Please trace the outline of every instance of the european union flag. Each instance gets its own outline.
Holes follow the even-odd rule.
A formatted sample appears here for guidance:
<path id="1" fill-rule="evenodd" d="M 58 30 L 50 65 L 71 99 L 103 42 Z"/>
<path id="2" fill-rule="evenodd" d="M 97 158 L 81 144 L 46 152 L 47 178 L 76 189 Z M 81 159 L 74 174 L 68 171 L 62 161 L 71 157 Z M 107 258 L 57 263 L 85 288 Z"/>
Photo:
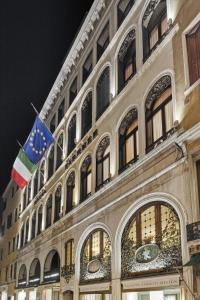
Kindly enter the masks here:
<path id="1" fill-rule="evenodd" d="M 38 116 L 37 116 L 34 124 L 30 134 L 26 142 L 23 147 L 23 149 L 29 159 L 35 164 L 37 164 L 43 156 L 45 152 L 53 142 L 55 140 L 54 139 L 50 131 L 40 119 Z"/>

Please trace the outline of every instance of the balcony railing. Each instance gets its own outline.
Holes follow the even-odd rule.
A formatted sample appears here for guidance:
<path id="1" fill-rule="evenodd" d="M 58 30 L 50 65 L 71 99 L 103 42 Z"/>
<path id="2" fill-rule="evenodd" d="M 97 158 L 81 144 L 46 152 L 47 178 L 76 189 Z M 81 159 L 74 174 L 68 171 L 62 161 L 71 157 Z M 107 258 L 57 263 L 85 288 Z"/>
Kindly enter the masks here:
<path id="1" fill-rule="evenodd" d="M 186 226 L 187 230 L 187 241 L 191 241 L 195 240 L 200 239 L 200 221 L 197 222 L 189 224 Z"/>
<path id="2" fill-rule="evenodd" d="M 66 265 L 61 268 L 61 276 L 65 278 L 66 282 L 68 283 L 71 278 L 75 273 L 75 265 L 73 264 L 69 265 L 68 266 Z"/>

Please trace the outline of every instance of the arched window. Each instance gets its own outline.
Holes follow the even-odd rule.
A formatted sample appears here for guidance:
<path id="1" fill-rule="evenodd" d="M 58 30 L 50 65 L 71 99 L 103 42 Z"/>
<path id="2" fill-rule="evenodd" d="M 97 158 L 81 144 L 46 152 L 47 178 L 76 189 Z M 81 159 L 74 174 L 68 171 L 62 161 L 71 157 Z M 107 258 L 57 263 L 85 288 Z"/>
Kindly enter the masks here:
<path id="1" fill-rule="evenodd" d="M 43 161 L 40 167 L 39 178 L 40 176 L 39 183 L 39 190 L 44 186 L 44 182 L 45 170 L 45 161 Z"/>
<path id="2" fill-rule="evenodd" d="M 21 228 L 21 232 L 20 241 L 20 247 L 23 247 L 24 245 L 24 223 Z"/>
<path id="3" fill-rule="evenodd" d="M 31 239 L 34 239 L 35 238 L 36 230 L 36 211 L 35 211 L 32 217 L 31 224 Z"/>
<path id="4" fill-rule="evenodd" d="M 58 139 L 57 143 L 56 152 L 57 150 L 56 157 L 56 168 L 57 170 L 62 163 L 63 151 L 63 133 L 61 133 Z"/>
<path id="5" fill-rule="evenodd" d="M 155 147 L 170 135 L 174 131 L 173 124 L 173 111 L 172 100 L 171 83 L 171 79 L 169 75 L 164 76 L 156 82 L 151 90 L 148 95 L 146 101 L 146 150 L 147 152 L 151 150 Z"/>
<path id="6" fill-rule="evenodd" d="M 82 127 L 81 136 L 84 137 L 84 135 L 88 132 L 92 125 L 92 92 L 89 92 L 89 93 L 85 99 L 81 108 L 81 121 Z"/>
<path id="7" fill-rule="evenodd" d="M 143 35 L 143 53 L 144 61 L 147 59 L 152 52 L 157 46 L 164 38 L 168 32 L 169 28 L 167 16 L 166 0 L 162 0 L 158 1 L 150 0 L 149 5 L 148 5 L 143 17 L 142 23 Z"/>
<path id="8" fill-rule="evenodd" d="M 118 29 L 128 14 L 135 2 L 135 0 L 120 0 L 117 7 L 117 14 L 118 20 L 117 18 L 118 24 Z"/>
<path id="9" fill-rule="evenodd" d="M 60 258 L 58 253 L 56 250 L 52 250 L 47 256 L 44 266 L 44 281 L 47 282 L 56 282 L 60 280 Z"/>
<path id="10" fill-rule="evenodd" d="M 25 246 L 27 244 L 29 235 L 29 217 L 26 222 L 25 231 Z"/>
<path id="11" fill-rule="evenodd" d="M 118 92 L 120 92 L 134 75 L 136 72 L 136 55 L 135 34 L 135 30 L 133 30 L 128 33 L 119 51 L 118 58 Z"/>
<path id="12" fill-rule="evenodd" d="M 110 103 L 110 68 L 108 67 L 107 66 L 101 75 L 97 83 L 96 91 L 97 95 L 96 106 L 96 119 L 98 119 L 103 113 L 109 105 Z"/>
<path id="13" fill-rule="evenodd" d="M 92 232 L 87 238 L 83 245 L 81 253 L 81 266 L 80 270 L 81 270 L 80 278 L 81 282 L 91 280 L 100 280 L 105 279 L 109 280 L 111 275 L 111 243 L 110 239 L 108 235 L 105 231 L 99 229 Z"/>
<path id="14" fill-rule="evenodd" d="M 41 205 L 38 210 L 38 220 L 37 235 L 39 235 L 42 231 L 42 225 L 43 211 L 43 206 Z"/>
<path id="15" fill-rule="evenodd" d="M 46 228 L 50 227 L 52 223 L 52 196 L 51 194 L 47 201 L 46 206 Z"/>
<path id="16" fill-rule="evenodd" d="M 37 195 L 38 191 L 38 175 L 39 171 L 37 170 L 34 177 L 33 184 L 33 198 Z"/>
<path id="17" fill-rule="evenodd" d="M 54 146 L 52 146 L 52 147 L 49 154 L 48 159 L 48 179 L 50 179 L 53 174 L 54 170 Z"/>
<path id="18" fill-rule="evenodd" d="M 96 188 L 97 190 L 104 184 L 109 181 L 110 177 L 110 140 L 108 136 L 106 136 L 106 137 L 102 139 L 97 149 L 96 158 Z"/>
<path id="19" fill-rule="evenodd" d="M 122 277 L 126 278 L 147 273 L 169 272 L 173 269 L 174 265 L 181 265 L 181 242 L 179 218 L 173 208 L 164 202 L 154 202 L 143 207 L 135 213 L 126 226 L 123 233 L 121 246 L 122 252 L 121 256 L 122 262 Z"/>
<path id="20" fill-rule="evenodd" d="M 81 194 L 80 192 L 81 198 L 81 202 L 85 200 L 85 199 L 91 195 L 92 187 L 92 167 L 91 163 L 92 163 L 90 154 L 85 159 L 82 165 L 81 170 Z"/>
<path id="21" fill-rule="evenodd" d="M 119 172 L 123 171 L 133 163 L 136 162 L 139 156 L 138 137 L 138 126 L 137 115 L 137 111 L 136 109 L 132 109 L 126 116 L 123 120 L 120 126 L 119 131 Z"/>
<path id="22" fill-rule="evenodd" d="M 75 205 L 75 172 L 71 172 L 68 178 L 66 183 L 66 187 L 67 193 L 66 192 L 67 197 L 66 202 L 66 213 L 72 210 Z"/>
<path id="23" fill-rule="evenodd" d="M 29 286 L 38 286 L 40 282 L 40 273 L 41 271 L 39 259 L 35 258 L 32 262 L 30 267 L 29 276 Z"/>
<path id="24" fill-rule="evenodd" d="M 61 206 L 61 202 L 62 188 L 63 187 L 59 186 L 56 191 L 55 194 L 55 203 L 54 218 L 54 222 L 58 221 L 60 218 Z"/>
<path id="25" fill-rule="evenodd" d="M 25 264 L 23 264 L 20 268 L 18 278 L 18 286 L 21 288 L 26 286 L 27 282 L 27 270 Z"/>
<path id="26" fill-rule="evenodd" d="M 68 127 L 68 155 L 70 154 L 75 147 L 76 145 L 75 140 L 76 142 L 76 115 L 74 115 L 71 120 Z"/>

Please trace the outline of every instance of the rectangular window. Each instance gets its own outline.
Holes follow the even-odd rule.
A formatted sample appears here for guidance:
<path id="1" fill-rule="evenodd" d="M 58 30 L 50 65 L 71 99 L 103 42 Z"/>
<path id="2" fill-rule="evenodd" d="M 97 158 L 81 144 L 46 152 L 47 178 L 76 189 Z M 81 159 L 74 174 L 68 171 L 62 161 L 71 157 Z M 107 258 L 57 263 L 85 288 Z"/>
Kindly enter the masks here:
<path id="1" fill-rule="evenodd" d="M 87 195 L 91 193 L 92 187 L 92 173 L 90 173 L 89 175 L 88 173 L 87 180 Z"/>
<path id="2" fill-rule="evenodd" d="M 158 112 L 154 114 L 153 119 L 153 137 L 154 141 L 157 141 L 162 135 L 163 130 L 162 127 L 162 114 L 161 110 L 159 111 Z"/>
<path id="3" fill-rule="evenodd" d="M 186 36 L 187 49 L 188 59 L 189 74 L 190 84 L 191 85 L 195 82 L 200 78 L 200 21 Z"/>
<path id="4" fill-rule="evenodd" d="M 72 83 L 70 88 L 69 95 L 69 106 L 70 106 L 76 97 L 77 93 L 77 76 Z"/>
<path id="5" fill-rule="evenodd" d="M 12 223 L 12 213 L 8 215 L 7 218 L 7 229 L 9 229 L 11 227 Z"/>
<path id="6" fill-rule="evenodd" d="M 72 267 L 73 264 L 74 266 L 74 240 L 72 240 L 68 241 L 65 245 L 65 262 L 66 266 L 71 267 Z"/>
<path id="7" fill-rule="evenodd" d="M 13 237 L 12 248 L 13 253 L 15 250 L 16 239 L 17 238 Z"/>
<path id="8" fill-rule="evenodd" d="M 18 216 L 18 211 L 16 207 L 15 212 L 15 222 L 17 222 Z"/>
<path id="9" fill-rule="evenodd" d="M 128 14 L 132 7 L 135 2 L 135 0 L 121 0 L 120 2 L 119 0 L 118 9 L 118 29 Z"/>
<path id="10" fill-rule="evenodd" d="M 51 120 L 50 125 L 50 129 L 51 133 L 54 133 L 56 126 L 56 116 L 54 115 Z"/>
<path id="11" fill-rule="evenodd" d="M 100 254 L 100 231 L 95 232 L 92 236 L 92 257 L 94 257 Z"/>
<path id="12" fill-rule="evenodd" d="M 91 52 L 88 56 L 83 66 L 82 75 L 82 84 L 84 84 L 87 79 L 92 71 L 92 64 L 93 52 Z"/>
<path id="13" fill-rule="evenodd" d="M 132 134 L 126 141 L 126 161 L 127 163 L 131 161 L 132 159 L 133 161 L 134 155 L 134 142 Z"/>
<path id="14" fill-rule="evenodd" d="M 3 249 L 1 249 L 0 254 L 0 259 L 2 262 L 3 258 Z"/>
<path id="15" fill-rule="evenodd" d="M 109 43 L 109 21 L 104 28 L 97 42 L 97 61 L 98 61 L 106 49 Z"/>
<path id="16" fill-rule="evenodd" d="M 64 98 L 59 106 L 58 111 L 58 125 L 60 123 L 64 116 Z"/>
<path id="17" fill-rule="evenodd" d="M 103 182 L 105 182 L 110 176 L 109 172 L 110 166 L 109 168 L 110 162 L 110 157 L 108 156 L 103 162 Z"/>
<path id="18" fill-rule="evenodd" d="M 200 208 L 200 161 L 199 159 L 196 163 L 197 177 L 198 190 L 199 204 L 199 210 Z"/>
<path id="19" fill-rule="evenodd" d="M 171 101 L 167 103 L 164 108 L 165 112 L 166 128 L 166 132 L 168 132 L 173 126 L 173 112 L 172 101 Z"/>

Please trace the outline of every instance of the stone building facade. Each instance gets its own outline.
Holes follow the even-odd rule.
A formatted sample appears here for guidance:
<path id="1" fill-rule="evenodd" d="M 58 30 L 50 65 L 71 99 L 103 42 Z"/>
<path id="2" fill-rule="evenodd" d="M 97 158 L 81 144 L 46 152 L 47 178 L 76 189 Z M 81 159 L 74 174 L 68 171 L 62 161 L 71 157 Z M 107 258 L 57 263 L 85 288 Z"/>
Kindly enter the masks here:
<path id="1" fill-rule="evenodd" d="M 83 300 L 169 300 L 196 299 L 200 294 L 200 213 L 199 208 L 200 174 L 200 61 L 198 49 L 200 49 L 200 2 L 195 0 L 103 0 L 94 2 L 72 46 L 61 70 L 40 113 L 41 117 L 53 133 L 56 141 L 39 164 L 35 174 L 25 190 L 19 190 L 10 182 L 3 196 L 4 208 L 0 243 L 1 299 L 36 300 L 78 299 Z"/>

